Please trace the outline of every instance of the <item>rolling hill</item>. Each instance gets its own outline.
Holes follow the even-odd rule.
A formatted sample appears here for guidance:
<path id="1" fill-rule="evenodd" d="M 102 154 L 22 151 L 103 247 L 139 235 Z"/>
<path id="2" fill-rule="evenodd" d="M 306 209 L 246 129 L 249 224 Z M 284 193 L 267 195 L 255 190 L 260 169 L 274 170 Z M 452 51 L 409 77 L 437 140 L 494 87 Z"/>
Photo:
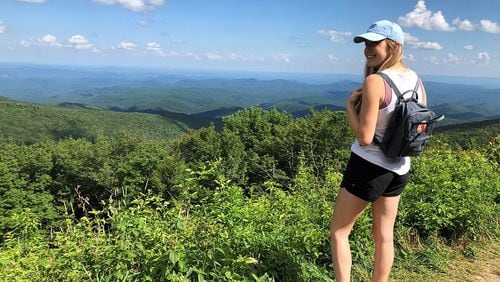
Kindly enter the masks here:
<path id="1" fill-rule="evenodd" d="M 149 139 L 168 139 L 179 135 L 186 131 L 188 127 L 181 122 L 156 115 L 141 113 L 123 113 L 94 109 L 89 109 L 85 106 L 74 104 L 66 104 L 62 106 L 52 106 L 13 101 L 6 99 L 0 99 L 0 144 L 10 140 L 19 143 L 29 144 L 46 140 L 55 140 L 64 139 L 68 137 L 94 139 L 99 134 L 104 134 L 108 136 L 117 136 L 123 132 Z"/>
<path id="2" fill-rule="evenodd" d="M 500 140 L 500 118 L 493 119 L 474 122 L 468 122 L 457 124 L 439 127 L 434 130 L 434 133 L 447 141 L 447 143 L 455 147 L 459 147 L 468 149 L 471 148 L 491 148 L 490 153 L 495 155 L 495 150 L 498 158 L 498 147 Z"/>

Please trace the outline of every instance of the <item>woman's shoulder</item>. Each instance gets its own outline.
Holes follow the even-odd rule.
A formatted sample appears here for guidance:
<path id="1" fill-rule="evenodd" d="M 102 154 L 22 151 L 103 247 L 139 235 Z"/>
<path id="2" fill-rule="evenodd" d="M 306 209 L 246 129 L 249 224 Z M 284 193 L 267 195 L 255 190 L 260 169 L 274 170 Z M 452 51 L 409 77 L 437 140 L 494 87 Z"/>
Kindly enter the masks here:
<path id="1" fill-rule="evenodd" d="M 383 78 L 379 75 L 376 73 L 368 75 L 365 79 L 365 83 L 369 83 L 371 84 L 375 83 L 379 83 L 383 82 Z"/>
<path id="2" fill-rule="evenodd" d="M 363 87 L 365 91 L 364 90 L 363 95 L 368 95 L 372 97 L 377 97 L 378 100 L 382 99 L 382 97 L 384 94 L 384 80 L 380 75 L 376 74 L 370 74 L 365 78 Z"/>

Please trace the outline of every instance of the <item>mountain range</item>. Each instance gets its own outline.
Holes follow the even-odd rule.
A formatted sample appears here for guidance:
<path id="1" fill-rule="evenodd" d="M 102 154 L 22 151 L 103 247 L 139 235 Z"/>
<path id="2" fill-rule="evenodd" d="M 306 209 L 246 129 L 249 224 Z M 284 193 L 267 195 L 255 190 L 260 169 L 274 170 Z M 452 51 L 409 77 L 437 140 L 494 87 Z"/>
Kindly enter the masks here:
<path id="1" fill-rule="evenodd" d="M 295 116 L 304 116 L 312 109 L 321 109 L 342 110 L 352 90 L 362 85 L 353 75 L 334 75 L 329 83 L 317 83 L 326 80 L 326 76 L 316 79 L 309 75 L 310 83 L 303 82 L 307 75 L 296 80 L 273 77 L 269 74 L 260 74 L 250 78 L 235 74 L 219 77 L 217 73 L 175 72 L 155 72 L 151 70 L 142 70 L 96 69 L 23 65 L 8 65 L 0 64 L 0 96 L 15 100 L 61 106 L 67 108 L 87 108 L 123 112 L 140 112 L 154 114 L 176 120 L 193 128 L 204 126 L 211 122 L 219 123 L 223 116 L 247 107 L 258 106 L 265 108 L 274 108 L 288 112 Z M 491 80 L 482 79 L 491 82 L 486 86 L 430 81 L 423 79 L 428 95 L 429 106 L 439 113 L 444 113 L 447 117 L 442 124 L 458 123 L 498 118 L 500 114 L 500 87 L 492 88 Z"/>

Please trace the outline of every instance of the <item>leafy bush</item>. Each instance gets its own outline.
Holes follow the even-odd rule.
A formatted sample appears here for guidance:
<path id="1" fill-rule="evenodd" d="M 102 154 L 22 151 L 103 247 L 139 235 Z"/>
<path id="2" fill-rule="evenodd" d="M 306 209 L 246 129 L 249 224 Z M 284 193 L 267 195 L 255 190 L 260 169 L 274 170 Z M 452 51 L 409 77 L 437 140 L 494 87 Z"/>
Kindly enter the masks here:
<path id="1" fill-rule="evenodd" d="M 329 248 L 326 243 L 331 208 L 330 200 L 335 194 L 335 189 L 325 189 L 318 185 L 301 186 L 314 178 L 304 166 L 292 193 L 269 187 L 270 194 L 246 197 L 240 187 L 230 185 L 213 169 L 197 172 L 197 179 L 186 179 L 186 184 L 196 185 L 211 179 L 218 179 L 210 197 L 193 201 L 189 197 L 179 201 L 167 201 L 157 196 L 141 196 L 124 207 L 113 201 L 101 211 L 93 212 L 94 219 L 84 217 L 76 223 L 68 219 L 66 224 L 49 236 L 40 230 L 33 214 L 26 214 L 31 220 L 18 220 L 18 225 L 8 233 L 0 254 L 0 271 L 2 279 L 17 278 L 44 280 L 48 278 L 59 280 L 129 280 L 162 281 L 209 280 L 214 281 L 253 280 L 252 277 L 264 280 L 322 281 L 331 280 L 331 274 L 326 266 L 329 262 Z M 330 185 L 338 187 L 339 175 L 333 173 Z"/>
<path id="2" fill-rule="evenodd" d="M 28 208 L 35 212 L 45 226 L 52 226 L 68 213 L 72 214 L 77 218 L 89 215 L 90 211 L 100 210 L 109 198 L 117 200 L 132 199 L 141 193 L 152 192 L 173 198 L 180 193 L 175 187 L 177 181 L 184 178 L 184 162 L 168 151 L 166 143 L 146 141 L 126 135 L 118 139 L 99 137 L 95 143 L 82 139 L 68 139 L 63 141 L 38 143 L 30 146 L 10 144 L 0 145 L 0 231 L 4 232 L 13 226 L 8 220 L 14 212 Z"/>
<path id="3" fill-rule="evenodd" d="M 479 236 L 498 236 L 499 216 L 498 199 L 500 183 L 500 176 L 498 172 L 498 163 L 493 163 L 484 155 L 476 151 L 452 151 L 443 147 L 429 150 L 423 156 L 416 158 L 413 164 L 412 177 L 402 200 L 400 217 L 403 225 L 409 226 L 416 229 L 421 236 L 427 237 L 431 235 L 440 236 L 450 241 L 463 236 L 476 240 Z"/>
<path id="4" fill-rule="evenodd" d="M 0 280 L 27 280 L 98 281 L 102 280 L 153 281 L 332 281 L 329 228 L 333 204 L 347 159 L 352 136 L 346 126 L 345 112 L 313 112 L 310 116 L 294 120 L 287 114 L 253 108 L 226 118 L 227 125 L 219 133 L 212 127 L 190 132 L 174 142 L 148 141 L 128 135 L 115 139 L 98 136 L 95 142 L 71 139 L 27 145 L 0 144 Z M 431 148 L 413 161 L 412 178 L 403 194 L 396 229 L 397 256 L 395 268 L 419 271 L 443 269 L 449 256 L 444 241 L 451 245 L 464 242 L 464 250 L 470 256 L 474 249 L 467 244 L 487 238 L 498 239 L 499 198 L 498 147 L 455 150 L 442 140 L 436 139 Z M 351 236 L 354 280 L 367 280 L 370 276 L 373 252 L 370 212 L 365 212 L 357 222 Z"/>
<path id="5" fill-rule="evenodd" d="M 340 169 L 344 166 L 349 154 L 349 146 L 352 141 L 352 134 L 346 120 L 346 115 L 342 112 L 312 112 L 311 115 L 294 121 L 290 115 L 276 110 L 265 111 L 259 107 L 243 110 L 224 119 L 224 125 L 221 132 L 216 132 L 213 126 L 204 129 L 193 131 L 183 137 L 179 138 L 175 147 L 179 149 L 179 154 L 189 163 L 212 161 L 219 159 L 223 162 L 222 169 L 230 180 L 237 184 L 248 187 L 254 185 L 259 186 L 268 181 L 274 181 L 288 187 L 297 172 L 297 167 L 301 161 L 314 168 L 316 176 L 323 177 L 325 172 L 330 168 Z"/>

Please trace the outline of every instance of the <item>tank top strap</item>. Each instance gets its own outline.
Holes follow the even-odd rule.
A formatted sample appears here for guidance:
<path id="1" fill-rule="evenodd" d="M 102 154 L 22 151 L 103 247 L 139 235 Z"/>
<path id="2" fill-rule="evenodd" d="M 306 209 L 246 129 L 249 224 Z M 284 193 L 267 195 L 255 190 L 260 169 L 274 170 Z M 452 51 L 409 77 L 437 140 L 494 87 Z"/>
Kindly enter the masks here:
<path id="1" fill-rule="evenodd" d="M 379 109 L 382 109 L 387 107 L 391 103 L 392 99 L 392 90 L 390 86 L 384 78 L 383 82 L 384 81 L 385 94 L 384 99 L 382 103 L 379 107 Z"/>

